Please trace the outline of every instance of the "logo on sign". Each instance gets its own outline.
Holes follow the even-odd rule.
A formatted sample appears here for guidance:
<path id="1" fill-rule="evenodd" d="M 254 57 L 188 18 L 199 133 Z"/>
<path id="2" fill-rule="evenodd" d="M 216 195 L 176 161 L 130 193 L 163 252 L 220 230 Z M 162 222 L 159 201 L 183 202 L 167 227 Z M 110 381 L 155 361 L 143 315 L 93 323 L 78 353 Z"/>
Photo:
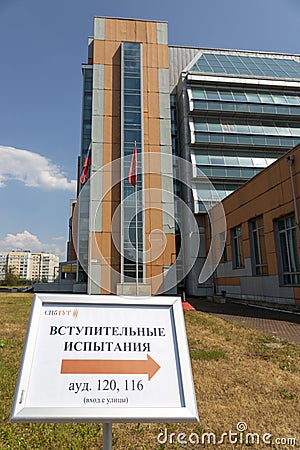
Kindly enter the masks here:
<path id="1" fill-rule="evenodd" d="M 79 317 L 78 316 L 78 309 L 67 309 L 69 310 L 63 309 L 49 309 L 45 310 L 45 315 L 50 316 L 64 316 L 69 317 L 73 316 L 75 318 Z"/>

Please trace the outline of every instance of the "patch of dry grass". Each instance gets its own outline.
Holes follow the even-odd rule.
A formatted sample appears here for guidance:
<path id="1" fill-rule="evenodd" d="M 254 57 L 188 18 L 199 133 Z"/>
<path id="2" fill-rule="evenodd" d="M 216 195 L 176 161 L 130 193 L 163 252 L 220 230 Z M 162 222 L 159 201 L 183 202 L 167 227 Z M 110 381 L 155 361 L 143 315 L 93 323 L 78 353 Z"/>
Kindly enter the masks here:
<path id="1" fill-rule="evenodd" d="M 186 312 L 185 317 L 200 420 L 199 424 L 113 424 L 113 449 L 118 450 L 134 450 L 191 449 L 195 448 L 239 450 L 250 448 L 257 450 L 266 448 L 281 449 L 300 448 L 300 346 L 276 338 L 268 337 L 223 319 L 199 312 Z M 101 425 L 73 424 L 12 424 L 8 422 L 30 307 L 33 295 L 15 294 L 0 294 L 0 449 L 82 450 L 92 450 L 101 448 Z M 236 427 L 239 422 L 246 422 L 248 432 L 257 433 L 262 437 L 265 432 L 273 435 L 272 440 L 276 438 L 296 438 L 297 446 L 286 445 L 245 444 L 245 434 L 238 434 L 239 443 L 232 444 L 225 439 L 224 444 L 206 444 L 179 443 L 178 440 L 188 440 L 191 432 L 194 440 L 197 434 L 201 441 L 202 433 L 214 432 L 219 440 L 223 432 L 237 431 Z M 166 430 L 168 434 L 168 442 L 164 444 L 158 442 L 157 435 Z M 182 436 L 178 437 L 178 433 L 185 433 L 186 437 Z"/>

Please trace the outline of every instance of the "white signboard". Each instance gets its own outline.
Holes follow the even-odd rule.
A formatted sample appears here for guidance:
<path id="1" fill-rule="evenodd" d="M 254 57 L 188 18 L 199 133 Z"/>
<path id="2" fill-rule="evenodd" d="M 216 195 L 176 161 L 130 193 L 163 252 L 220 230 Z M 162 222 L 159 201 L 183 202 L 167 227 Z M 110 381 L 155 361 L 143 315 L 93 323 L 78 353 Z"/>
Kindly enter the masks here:
<path id="1" fill-rule="evenodd" d="M 11 417 L 12 422 L 88 422 L 171 421 L 197 421 L 198 417 L 181 301 L 179 297 L 131 297 L 48 294 L 36 294 L 34 299 Z"/>

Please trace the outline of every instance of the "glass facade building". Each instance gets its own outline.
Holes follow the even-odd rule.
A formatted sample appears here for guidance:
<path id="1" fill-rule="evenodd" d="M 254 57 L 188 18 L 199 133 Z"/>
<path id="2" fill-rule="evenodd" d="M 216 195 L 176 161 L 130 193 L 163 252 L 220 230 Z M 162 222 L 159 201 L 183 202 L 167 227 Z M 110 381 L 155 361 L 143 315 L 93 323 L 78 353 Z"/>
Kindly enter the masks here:
<path id="1" fill-rule="evenodd" d="M 182 247 L 181 228 L 191 229 L 191 222 L 181 213 L 180 200 L 189 207 L 198 226 L 201 244 L 198 254 L 189 249 L 182 255 L 193 253 L 194 263 L 192 269 L 180 282 L 176 283 L 188 262 L 184 258 L 179 264 L 173 292 L 184 289 L 189 295 L 210 296 L 214 291 L 212 279 L 199 283 L 199 274 L 205 262 L 207 237 L 205 222 L 209 210 L 218 202 L 227 198 L 252 178 L 258 175 L 300 142 L 300 56 L 274 53 L 172 46 L 168 44 L 167 23 L 141 20 L 95 17 L 94 36 L 88 39 L 88 64 L 83 65 L 82 134 L 80 159 L 82 168 L 90 142 L 92 149 L 92 158 L 88 182 L 77 203 L 78 228 L 76 248 L 78 258 L 77 283 L 87 282 L 89 294 L 115 292 L 117 284 L 135 283 L 136 277 L 136 250 L 138 250 L 138 282 L 151 285 L 151 293 L 161 293 L 167 290 L 167 275 Z M 251 270 L 257 275 L 269 273 L 264 258 L 264 244 L 261 238 L 263 228 L 254 217 L 251 223 L 252 247 L 255 263 Z M 123 157 L 121 166 L 107 171 L 111 183 L 119 170 L 121 178 L 119 185 L 105 198 L 103 180 L 96 176 L 103 168 Z M 158 244 L 168 252 L 150 261 L 151 247 L 151 234 L 154 230 L 164 233 L 165 241 Z M 128 181 L 130 163 L 135 145 L 137 150 L 138 175 L 136 189 Z M 113 242 L 111 226 L 113 215 L 121 203 L 121 213 L 118 228 L 120 246 Z M 236 265 L 240 256 L 241 234 L 232 235 L 236 251 Z M 190 163 L 191 172 L 182 170 L 176 156 Z M 137 196 L 138 246 L 136 240 L 135 201 Z M 281 263 L 288 268 L 286 278 L 296 265 Z M 146 195 L 147 189 L 156 189 L 156 194 Z M 231 255 L 223 254 L 225 260 Z M 151 161 L 150 154 L 156 156 Z"/>
<path id="2" fill-rule="evenodd" d="M 175 111 L 172 136 L 174 153 L 191 162 L 194 168 L 191 190 L 183 189 L 181 195 L 197 217 L 200 231 L 204 226 L 204 219 L 209 209 L 219 201 L 224 199 L 300 142 L 299 116 L 300 112 L 300 56 L 258 52 L 177 47 L 169 46 L 171 108 Z M 185 289 L 192 295 L 211 295 L 213 289 L 209 282 L 200 285 L 197 279 L 206 258 L 200 251 L 194 267 L 185 280 Z M 213 190 L 203 179 L 204 174 L 213 185 Z"/>

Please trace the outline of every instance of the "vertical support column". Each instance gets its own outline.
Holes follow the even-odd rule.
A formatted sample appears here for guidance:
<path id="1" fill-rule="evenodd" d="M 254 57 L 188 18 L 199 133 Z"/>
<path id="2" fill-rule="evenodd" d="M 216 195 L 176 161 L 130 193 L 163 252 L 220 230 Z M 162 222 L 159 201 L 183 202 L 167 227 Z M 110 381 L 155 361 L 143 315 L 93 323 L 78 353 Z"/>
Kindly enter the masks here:
<path id="1" fill-rule="evenodd" d="M 93 85 L 92 118 L 92 159 L 90 185 L 89 218 L 89 241 L 88 294 L 99 294 L 101 282 L 101 267 L 100 262 L 96 257 L 96 262 L 91 262 L 95 259 L 93 253 L 97 255 L 97 249 L 93 249 L 93 246 L 96 245 L 96 240 L 92 237 L 97 233 L 102 232 L 102 206 L 101 202 L 102 196 L 102 177 L 100 171 L 103 165 L 103 152 L 104 130 L 104 64 L 94 64 L 93 69 Z"/>

